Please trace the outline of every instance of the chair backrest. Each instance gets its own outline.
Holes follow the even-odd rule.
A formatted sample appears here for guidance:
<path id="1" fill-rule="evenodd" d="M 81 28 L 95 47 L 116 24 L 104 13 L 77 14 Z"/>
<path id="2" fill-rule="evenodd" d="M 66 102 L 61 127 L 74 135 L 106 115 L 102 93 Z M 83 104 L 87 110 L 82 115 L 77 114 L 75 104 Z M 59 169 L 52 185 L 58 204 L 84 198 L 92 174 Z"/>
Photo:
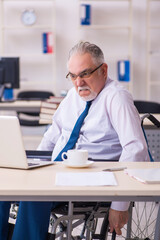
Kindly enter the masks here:
<path id="1" fill-rule="evenodd" d="M 160 103 L 147 101 L 138 101 L 136 100 L 135 99 L 134 104 L 136 107 L 139 113 L 160 113 Z"/>
<path id="2" fill-rule="evenodd" d="M 34 99 L 44 99 L 42 100 L 49 98 L 50 96 L 54 96 L 55 95 L 51 92 L 47 91 L 21 91 L 23 92 L 19 92 L 17 96 L 18 99 L 31 99 L 29 98 Z"/>
<path id="3" fill-rule="evenodd" d="M 148 151 L 150 156 L 150 160 L 153 161 L 160 161 L 160 123 L 156 117 L 151 114 L 146 114 L 141 118 L 142 120 L 141 124 L 142 126 L 143 131 L 148 147 Z M 146 117 L 147 118 L 151 121 L 150 122 L 154 124 L 155 125 L 149 125 L 143 126 L 143 121 Z"/>

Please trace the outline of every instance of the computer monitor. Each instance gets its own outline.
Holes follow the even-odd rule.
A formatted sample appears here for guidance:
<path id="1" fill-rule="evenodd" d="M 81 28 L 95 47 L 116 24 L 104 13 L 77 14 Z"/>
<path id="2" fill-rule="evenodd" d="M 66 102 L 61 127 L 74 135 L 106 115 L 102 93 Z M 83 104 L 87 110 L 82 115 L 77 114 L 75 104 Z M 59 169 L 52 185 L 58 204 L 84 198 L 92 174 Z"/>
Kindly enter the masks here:
<path id="1" fill-rule="evenodd" d="M 20 79 L 19 62 L 19 57 L 0 57 L 0 101 L 3 95 L 3 92 L 5 88 L 13 88 L 13 89 L 21 87 L 20 86 Z"/>

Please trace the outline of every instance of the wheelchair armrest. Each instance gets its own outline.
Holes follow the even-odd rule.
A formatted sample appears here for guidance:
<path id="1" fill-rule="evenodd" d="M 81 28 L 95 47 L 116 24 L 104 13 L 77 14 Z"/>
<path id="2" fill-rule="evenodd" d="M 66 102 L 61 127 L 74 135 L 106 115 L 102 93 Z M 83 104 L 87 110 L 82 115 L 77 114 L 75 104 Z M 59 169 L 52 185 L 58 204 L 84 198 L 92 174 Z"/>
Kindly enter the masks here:
<path id="1" fill-rule="evenodd" d="M 141 119 L 141 124 L 143 127 L 143 122 L 145 118 L 148 118 L 158 129 L 160 127 L 160 123 L 157 118 L 155 118 L 152 114 L 148 113 L 146 114 L 144 114 Z"/>

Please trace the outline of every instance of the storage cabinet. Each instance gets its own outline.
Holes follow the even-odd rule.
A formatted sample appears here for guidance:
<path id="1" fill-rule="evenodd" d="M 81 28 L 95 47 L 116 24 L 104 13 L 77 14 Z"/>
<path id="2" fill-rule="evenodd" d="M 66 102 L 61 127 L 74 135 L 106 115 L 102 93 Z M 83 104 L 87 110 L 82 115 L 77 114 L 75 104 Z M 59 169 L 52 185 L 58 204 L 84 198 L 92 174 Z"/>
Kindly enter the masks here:
<path id="1" fill-rule="evenodd" d="M 133 68 L 132 70 L 132 0 L 79 0 L 79 27 L 81 32 L 81 36 L 82 40 L 86 40 L 95 43 L 101 47 L 104 51 L 105 59 L 109 66 L 109 76 L 114 79 L 118 79 L 118 69 L 117 62 L 120 60 L 129 60 L 130 64 L 130 81 L 126 81 L 121 82 L 132 93 L 133 82 L 132 75 Z M 91 14 L 90 25 L 81 24 L 81 18 L 85 18 L 84 6 L 85 4 L 90 5 Z"/>
<path id="2" fill-rule="evenodd" d="M 47 1 L 39 0 L 0 0 L 0 56 L 15 57 L 13 56 L 20 57 L 20 90 L 37 90 L 35 89 L 44 90 L 48 90 L 56 92 L 55 69 L 56 69 L 55 64 L 56 47 L 55 16 L 55 0 L 45 0 Z M 53 52 L 49 53 L 43 53 L 43 49 L 44 45 L 43 40 L 43 33 L 52 33 L 52 38 L 50 43 L 53 48 Z"/>

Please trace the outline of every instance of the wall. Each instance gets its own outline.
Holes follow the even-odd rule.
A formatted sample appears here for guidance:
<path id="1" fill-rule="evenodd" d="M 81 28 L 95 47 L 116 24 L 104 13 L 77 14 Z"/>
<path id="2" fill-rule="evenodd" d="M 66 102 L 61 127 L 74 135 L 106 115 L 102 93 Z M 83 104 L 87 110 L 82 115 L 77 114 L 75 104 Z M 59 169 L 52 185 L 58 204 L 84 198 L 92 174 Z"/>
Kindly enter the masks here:
<path id="1" fill-rule="evenodd" d="M 108 31 L 106 36 L 106 30 L 83 30 L 79 28 L 79 0 L 55 0 L 56 8 L 56 34 L 55 32 L 56 40 L 56 68 L 48 55 L 48 57 L 41 56 L 39 61 L 36 57 L 29 60 L 29 68 L 22 69 L 24 73 L 21 80 L 27 88 L 29 80 L 31 82 L 35 81 L 35 88 L 40 87 L 44 89 L 51 88 L 46 82 L 53 74 L 56 83 L 53 88 L 53 92 L 60 96 L 61 91 L 70 89 L 72 85 L 65 77 L 67 73 L 67 69 L 66 64 L 68 56 L 68 53 L 72 46 L 76 44 L 80 40 L 86 40 L 95 43 L 101 47 L 104 52 L 106 60 L 109 66 L 109 74 L 112 78 L 117 79 L 116 54 L 120 58 L 127 55 L 126 50 L 128 48 L 127 41 L 124 37 L 126 33 L 121 34 L 123 31 L 116 32 L 112 34 Z M 147 12 L 146 10 L 147 0 L 132 0 L 133 10 L 133 22 L 132 27 L 133 31 L 132 46 L 132 71 L 133 73 L 131 81 L 133 84 L 132 91 L 134 99 L 140 99 L 144 100 L 147 99 L 147 76 L 146 72 L 147 60 L 147 52 L 146 50 L 147 46 L 146 31 L 147 23 L 146 25 Z M 107 22 L 111 18 L 113 22 L 120 21 L 124 21 L 127 16 L 124 12 L 122 5 L 128 1 L 120 1 L 119 6 L 115 12 L 111 5 L 118 5 L 118 1 L 104 1 L 100 0 L 98 1 L 94 1 L 90 4 L 97 4 L 97 5 L 93 13 L 94 16 L 93 23 L 100 22 L 104 18 L 103 22 Z M 20 16 L 20 11 L 17 11 L 16 4 L 20 8 L 24 1 L 18 1 L 4 1 L 13 6 L 8 14 L 6 13 L 8 22 L 14 16 L 14 22 L 17 20 L 21 27 Z M 44 7 L 45 3 L 46 5 L 44 9 L 41 5 L 38 10 L 39 17 L 37 24 L 47 19 L 46 10 L 47 5 L 44 1 L 40 1 Z M 14 52 L 14 42 L 9 36 L 7 40 L 12 42 L 8 44 L 7 51 L 12 48 Z M 21 52 L 25 50 L 24 44 L 21 44 L 21 38 L 16 39 Z M 30 44 L 26 49 L 28 52 L 28 47 L 35 52 L 36 48 L 41 49 L 41 47 L 37 44 L 35 49 L 35 44 Z M 29 8 L 31 4 L 37 4 L 33 1 L 27 1 Z M 51 69 L 54 74 L 47 70 L 47 68 L 43 70 L 46 65 Z M 106 7 L 106 2 L 110 4 L 110 7 Z M 41 61 L 41 59 L 47 59 L 48 62 Z M 2 53 L 1 48 L 2 43 L 0 43 L 0 50 Z M 29 88 L 33 88 L 32 83 Z M 159 97 L 157 97 L 156 101 L 159 101 Z M 100 9 L 103 4 L 105 7 Z M 15 18 L 15 9 L 17 13 Z M 35 63 L 36 68 L 33 68 Z M 50 68 L 53 64 L 53 69 Z M 37 76 L 38 72 L 40 76 Z M 32 64 L 33 60 L 34 64 Z"/>
<path id="2" fill-rule="evenodd" d="M 57 0 L 56 3 L 57 7 L 56 18 L 56 33 L 57 37 L 56 41 L 57 45 L 56 51 L 57 65 L 57 89 L 59 94 L 62 89 L 66 90 L 73 86 L 64 78 L 67 72 L 66 63 L 68 55 L 68 52 L 72 46 L 80 40 L 89 40 L 97 44 L 103 49 L 105 43 L 109 48 L 109 42 L 105 40 L 106 42 L 104 43 L 104 34 L 96 34 L 91 33 L 86 34 L 78 28 L 79 24 L 78 9 L 78 1 L 74 0 Z M 134 99 L 146 99 L 146 0 L 133 0 L 133 62 L 133 79 L 134 83 L 133 88 L 133 93 Z M 116 77 L 116 72 L 113 72 L 110 68 L 110 75 Z M 105 60 L 108 61 L 108 59 Z"/>

